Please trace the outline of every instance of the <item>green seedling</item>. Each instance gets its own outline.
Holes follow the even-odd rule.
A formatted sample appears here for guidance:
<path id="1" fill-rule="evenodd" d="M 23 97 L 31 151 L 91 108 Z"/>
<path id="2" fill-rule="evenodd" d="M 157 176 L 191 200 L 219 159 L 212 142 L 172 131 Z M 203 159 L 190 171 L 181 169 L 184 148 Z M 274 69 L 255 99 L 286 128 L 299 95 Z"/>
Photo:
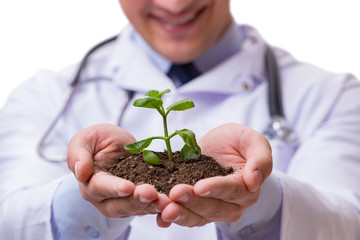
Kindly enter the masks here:
<path id="1" fill-rule="evenodd" d="M 182 100 L 174 103 L 165 109 L 163 105 L 162 99 L 163 95 L 170 92 L 170 89 L 167 89 L 161 92 L 154 90 L 148 91 L 145 95 L 148 97 L 144 98 L 136 99 L 132 106 L 139 107 L 155 109 L 159 112 L 163 119 L 164 136 L 157 136 L 144 139 L 134 143 L 125 145 L 124 147 L 128 152 L 133 153 L 137 153 L 148 147 L 154 139 L 161 139 L 165 141 L 167 151 L 169 160 L 171 160 L 173 156 L 170 141 L 171 138 L 178 135 L 182 138 L 185 144 L 181 150 L 180 155 L 182 159 L 198 159 L 201 155 L 201 150 L 196 141 L 195 134 L 191 130 L 187 129 L 177 130 L 170 135 L 168 134 L 167 119 L 168 114 L 172 111 L 182 111 L 193 108 L 195 106 L 192 100 L 188 99 Z M 143 154 L 144 161 L 150 165 L 160 165 L 162 164 L 160 160 L 152 151 L 144 150 L 142 154 Z"/>

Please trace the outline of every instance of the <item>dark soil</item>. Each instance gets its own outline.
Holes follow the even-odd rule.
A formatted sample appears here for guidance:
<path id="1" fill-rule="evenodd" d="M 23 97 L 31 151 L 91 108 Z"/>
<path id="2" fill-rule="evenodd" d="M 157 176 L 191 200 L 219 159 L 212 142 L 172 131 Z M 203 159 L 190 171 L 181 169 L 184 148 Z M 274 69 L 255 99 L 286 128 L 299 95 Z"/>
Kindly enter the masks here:
<path id="1" fill-rule="evenodd" d="M 148 183 L 152 185 L 160 192 L 168 195 L 171 189 L 174 185 L 182 183 L 192 185 L 201 179 L 217 176 L 224 176 L 232 173 L 234 169 L 230 168 L 225 169 L 220 165 L 211 157 L 203 155 L 198 159 L 184 160 L 180 159 L 180 152 L 175 152 L 171 161 L 168 158 L 167 152 L 155 152 L 159 157 L 163 164 L 160 166 L 151 166 L 144 162 L 141 152 L 124 159 L 120 159 L 118 163 L 110 166 L 105 170 L 116 176 L 132 181 L 136 186 L 144 183 Z"/>

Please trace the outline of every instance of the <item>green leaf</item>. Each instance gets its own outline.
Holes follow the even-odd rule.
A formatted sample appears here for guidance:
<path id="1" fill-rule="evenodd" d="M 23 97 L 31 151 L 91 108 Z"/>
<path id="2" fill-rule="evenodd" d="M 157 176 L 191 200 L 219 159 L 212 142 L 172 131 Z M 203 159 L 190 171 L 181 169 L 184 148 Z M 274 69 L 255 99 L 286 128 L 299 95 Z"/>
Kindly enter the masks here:
<path id="1" fill-rule="evenodd" d="M 156 98 L 157 95 L 158 97 L 159 91 L 157 90 L 152 90 L 148 91 L 145 95 L 147 96 Z"/>
<path id="2" fill-rule="evenodd" d="M 163 103 L 164 102 L 160 99 L 155 98 L 151 97 L 146 97 L 148 98 L 143 98 L 137 99 L 134 101 L 133 106 L 138 107 L 151 108 L 158 109 Z"/>
<path id="3" fill-rule="evenodd" d="M 180 155 L 181 159 L 185 160 L 186 159 L 198 159 L 201 155 L 201 149 L 197 144 L 197 151 L 194 151 L 189 147 L 190 146 L 185 144 L 181 150 Z"/>
<path id="4" fill-rule="evenodd" d="M 162 165 L 162 163 L 158 156 L 151 151 L 148 150 L 144 150 L 142 154 L 143 154 L 143 158 L 145 162 L 149 165 L 155 166 L 153 165 L 159 166 L 157 165 Z"/>
<path id="5" fill-rule="evenodd" d="M 149 97 L 152 98 L 161 99 L 157 96 L 159 96 L 159 91 L 155 90 L 151 90 L 149 91 L 144 95 Z"/>
<path id="6" fill-rule="evenodd" d="M 126 150 L 131 153 L 134 154 L 139 152 L 150 145 L 153 139 L 154 138 L 148 138 L 131 144 L 124 145 L 125 150 Z"/>
<path id="7" fill-rule="evenodd" d="M 181 130 L 176 130 L 176 132 L 183 140 L 186 146 L 187 145 L 194 153 L 198 154 L 199 150 L 201 155 L 201 150 L 197 143 L 195 136 L 195 135 L 191 130 L 187 129 L 183 129 Z"/>
<path id="8" fill-rule="evenodd" d="M 171 90 L 170 89 L 167 89 L 163 90 L 163 91 L 159 93 L 160 98 L 164 95 L 171 92 Z"/>
<path id="9" fill-rule="evenodd" d="M 165 90 L 161 92 L 160 92 L 156 90 L 152 90 L 148 91 L 145 95 L 153 98 L 161 99 L 164 94 L 171 92 L 171 90 L 169 89 L 167 89 Z"/>
<path id="10" fill-rule="evenodd" d="M 175 111 L 182 111 L 193 108 L 195 106 L 192 100 L 188 99 L 186 99 L 174 103 L 170 105 L 167 109 L 168 112 L 172 110 Z"/>

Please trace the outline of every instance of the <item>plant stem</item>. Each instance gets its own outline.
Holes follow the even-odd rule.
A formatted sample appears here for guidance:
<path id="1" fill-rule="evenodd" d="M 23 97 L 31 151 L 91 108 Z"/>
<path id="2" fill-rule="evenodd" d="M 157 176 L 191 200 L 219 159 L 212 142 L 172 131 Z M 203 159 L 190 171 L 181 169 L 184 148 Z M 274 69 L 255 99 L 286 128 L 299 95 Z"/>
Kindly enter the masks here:
<path id="1" fill-rule="evenodd" d="M 172 151 L 170 143 L 170 139 L 168 135 L 167 122 L 167 117 L 166 115 L 162 115 L 163 117 L 164 134 L 165 139 L 164 139 L 165 141 L 168 154 L 169 160 L 173 159 L 172 158 Z"/>

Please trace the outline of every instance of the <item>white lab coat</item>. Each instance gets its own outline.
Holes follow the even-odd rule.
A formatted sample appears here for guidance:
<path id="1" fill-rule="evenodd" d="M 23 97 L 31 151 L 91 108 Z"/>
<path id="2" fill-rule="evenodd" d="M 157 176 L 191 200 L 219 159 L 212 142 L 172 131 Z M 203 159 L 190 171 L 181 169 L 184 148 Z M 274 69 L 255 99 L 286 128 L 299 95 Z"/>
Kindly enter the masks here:
<path id="1" fill-rule="evenodd" d="M 306 239 L 360 239 L 360 123 L 360 82 L 348 74 L 334 74 L 296 60 L 283 50 L 275 49 L 282 75 L 284 111 L 289 123 L 296 131 L 299 141 L 294 145 L 288 145 L 278 140 L 272 140 L 275 174 L 280 178 L 283 189 L 281 239 L 301 240 Z M 117 41 L 104 47 L 94 55 L 82 76 L 82 83 L 77 89 L 72 101 L 46 141 L 46 153 L 65 157 L 68 140 L 79 130 L 96 123 L 118 123 L 121 107 L 125 104 L 126 88 L 135 91 L 135 98 L 142 96 L 147 90 L 171 88 L 172 92 L 165 98 L 165 107 L 176 100 L 191 98 L 197 107 L 181 113 L 173 112 L 169 115 L 169 130 L 188 128 L 195 132 L 198 139 L 211 129 L 223 123 L 234 122 L 246 125 L 260 132 L 264 131 L 270 122 L 267 103 L 267 83 L 264 77 L 263 59 L 264 41 L 254 29 L 247 28 L 248 37 L 240 52 L 181 88 L 176 89 L 171 81 L 155 67 L 153 63 L 130 40 L 131 27 L 127 27 Z M 70 172 L 65 161 L 48 161 L 40 158 L 36 152 L 37 144 L 63 104 L 63 97 L 73 77 L 76 67 L 70 67 L 59 73 L 43 71 L 27 81 L 14 91 L 0 113 L 0 239 L 51 239 L 50 217 L 52 196 L 61 179 Z M 120 125 L 130 132 L 138 139 L 162 133 L 162 123 L 156 111 L 128 107 L 124 113 Z M 158 151 L 164 148 L 161 142 L 154 141 L 151 148 Z M 174 150 L 181 145 L 179 139 L 173 138 Z M 154 228 L 151 235 L 155 234 L 158 230 Z M 189 235 L 187 239 L 197 239 Z"/>

